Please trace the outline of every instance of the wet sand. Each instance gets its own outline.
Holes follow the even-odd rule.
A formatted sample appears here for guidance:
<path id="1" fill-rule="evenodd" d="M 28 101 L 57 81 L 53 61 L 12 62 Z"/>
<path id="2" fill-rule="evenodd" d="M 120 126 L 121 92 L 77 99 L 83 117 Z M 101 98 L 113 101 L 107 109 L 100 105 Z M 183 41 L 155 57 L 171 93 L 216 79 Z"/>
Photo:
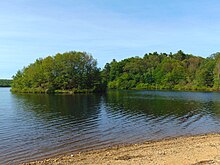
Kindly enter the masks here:
<path id="1" fill-rule="evenodd" d="M 204 164 L 220 165 L 220 134 L 209 134 L 205 135 L 201 135 L 186 137 L 181 137 L 166 139 L 158 141 L 154 141 L 146 142 L 141 144 L 137 144 L 122 146 L 115 147 L 99 150 L 76 154 L 74 155 L 68 154 L 70 155 L 52 158 L 41 161 L 26 163 L 26 165 L 83 165 L 87 164 L 102 165 L 112 164 L 123 165 L 131 164 L 134 165 L 146 164 L 151 165 L 206 165 Z"/>

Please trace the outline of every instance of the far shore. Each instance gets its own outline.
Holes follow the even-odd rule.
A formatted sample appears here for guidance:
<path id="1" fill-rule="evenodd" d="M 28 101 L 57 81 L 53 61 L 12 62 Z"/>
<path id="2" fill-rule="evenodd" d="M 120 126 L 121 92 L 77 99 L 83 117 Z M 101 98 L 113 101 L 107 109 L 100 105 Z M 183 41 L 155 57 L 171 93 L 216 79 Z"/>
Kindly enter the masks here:
<path id="1" fill-rule="evenodd" d="M 105 149 L 97 150 L 76 154 L 69 154 L 65 156 L 56 157 L 34 162 L 26 163 L 23 165 L 79 165 L 90 164 L 101 165 L 112 164 L 125 165 L 129 164 L 136 165 L 144 164 L 153 165 L 157 164 L 158 165 L 203 165 L 207 164 L 218 165 L 220 164 L 220 134 L 204 134 L 206 135 L 187 136 L 165 139 L 157 141 L 148 141 L 140 144 L 136 144 L 121 146 L 114 147 Z"/>

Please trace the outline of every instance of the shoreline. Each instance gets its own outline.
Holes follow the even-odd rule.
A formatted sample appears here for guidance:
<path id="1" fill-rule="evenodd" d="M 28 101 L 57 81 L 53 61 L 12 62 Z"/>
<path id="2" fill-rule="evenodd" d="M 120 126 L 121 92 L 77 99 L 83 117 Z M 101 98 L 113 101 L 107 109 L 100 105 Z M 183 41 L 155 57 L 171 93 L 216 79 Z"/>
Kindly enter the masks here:
<path id="1" fill-rule="evenodd" d="M 168 165 L 170 164 L 174 165 L 176 164 L 189 165 L 220 164 L 220 134 L 215 133 L 213 134 L 208 134 L 188 136 L 183 136 L 177 137 L 167 138 L 160 140 L 152 141 L 148 141 L 138 144 L 121 145 L 108 148 L 90 151 L 85 152 L 72 155 L 71 153 L 57 157 L 54 157 L 43 160 L 36 161 L 34 162 L 24 163 L 24 165 L 51 165 L 72 164 L 76 165 L 89 164 L 135 164 L 147 164 L 151 165 L 158 164 Z"/>
<path id="2" fill-rule="evenodd" d="M 90 89 L 74 90 L 57 90 L 49 92 L 48 92 L 44 90 L 40 91 L 34 90 L 36 89 L 25 91 L 20 91 L 12 89 L 12 87 L 11 86 L 7 87 L 0 86 L 0 88 L 11 88 L 11 90 L 10 91 L 15 94 L 45 94 L 62 95 L 66 95 L 83 94 L 100 94 L 106 93 L 109 91 L 154 91 L 171 92 L 219 92 L 220 90 L 218 89 L 208 88 L 204 89 L 200 88 L 196 89 L 165 89 L 147 88 L 140 88 L 122 89 L 110 89 L 106 88 L 105 90 L 99 90 L 95 91 Z"/>

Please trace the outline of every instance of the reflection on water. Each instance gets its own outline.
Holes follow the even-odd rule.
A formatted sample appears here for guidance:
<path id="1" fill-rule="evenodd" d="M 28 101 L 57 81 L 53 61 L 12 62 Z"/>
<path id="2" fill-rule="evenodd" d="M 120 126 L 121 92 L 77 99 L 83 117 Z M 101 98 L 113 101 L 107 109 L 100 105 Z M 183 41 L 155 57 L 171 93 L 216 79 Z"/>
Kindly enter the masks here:
<path id="1" fill-rule="evenodd" d="M 213 132 L 220 132 L 220 93 L 208 92 L 182 92 L 148 91 L 110 91 L 104 95 L 95 94 L 83 95 L 55 95 L 33 94 L 11 94 L 8 88 L 0 88 L 1 105 L 0 110 L 0 164 L 24 162 L 72 152 L 73 153 L 106 147 L 118 144 L 141 142 L 147 140 L 152 140 L 175 136 L 206 133 Z"/>

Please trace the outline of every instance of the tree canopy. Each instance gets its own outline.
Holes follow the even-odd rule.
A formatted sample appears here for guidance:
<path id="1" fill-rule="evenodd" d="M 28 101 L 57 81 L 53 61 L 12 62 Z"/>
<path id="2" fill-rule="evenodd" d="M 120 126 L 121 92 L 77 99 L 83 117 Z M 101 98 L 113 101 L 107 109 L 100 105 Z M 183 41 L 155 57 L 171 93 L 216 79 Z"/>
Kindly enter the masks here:
<path id="1" fill-rule="evenodd" d="M 101 81 L 100 70 L 97 66 L 97 61 L 90 55 L 84 52 L 78 52 L 72 51 L 61 54 L 59 53 L 54 56 L 49 56 L 43 59 L 37 59 L 32 65 L 31 63 L 28 67 L 24 67 L 21 71 L 20 69 L 13 78 L 12 91 L 17 92 L 48 92 L 46 93 L 53 92 L 64 92 L 68 91 L 75 92 L 85 92 L 96 91 L 101 89 Z"/>
<path id="2" fill-rule="evenodd" d="M 220 87 L 220 53 L 216 53 L 207 58 L 203 58 L 198 56 L 194 56 L 190 54 L 186 54 L 181 50 L 174 54 L 159 53 L 155 52 L 153 53 L 145 54 L 143 58 L 137 57 L 128 58 L 118 62 L 115 59 L 111 62 L 106 64 L 102 72 L 103 77 L 104 81 L 110 89 L 164 89 L 187 90 L 218 90 Z"/>
<path id="3" fill-rule="evenodd" d="M 72 51 L 61 54 L 59 53 L 54 56 L 49 56 L 43 59 L 38 59 L 32 64 L 18 71 L 13 78 L 12 91 L 17 92 L 86 92 L 103 91 L 107 87 L 110 89 L 163 89 L 186 90 L 220 90 L 220 53 L 216 53 L 207 58 L 204 58 L 190 54 L 187 54 L 180 50 L 176 53 L 159 53 L 155 52 L 146 54 L 142 57 L 132 57 L 117 62 L 114 58 L 111 63 L 107 63 L 101 71 L 97 66 L 97 61 L 90 55 L 84 52 L 78 52 Z"/>

